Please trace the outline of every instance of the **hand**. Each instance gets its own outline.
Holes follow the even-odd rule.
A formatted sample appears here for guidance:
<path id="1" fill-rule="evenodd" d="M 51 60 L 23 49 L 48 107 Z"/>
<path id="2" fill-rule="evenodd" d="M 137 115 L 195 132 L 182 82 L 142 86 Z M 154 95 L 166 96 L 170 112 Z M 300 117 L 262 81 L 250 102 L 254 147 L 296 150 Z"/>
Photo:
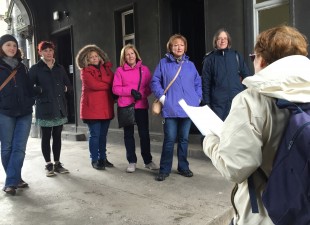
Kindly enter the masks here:
<path id="1" fill-rule="evenodd" d="M 132 97 L 133 96 L 135 100 L 140 100 L 142 97 L 141 93 L 139 91 L 132 89 L 131 92 Z"/>

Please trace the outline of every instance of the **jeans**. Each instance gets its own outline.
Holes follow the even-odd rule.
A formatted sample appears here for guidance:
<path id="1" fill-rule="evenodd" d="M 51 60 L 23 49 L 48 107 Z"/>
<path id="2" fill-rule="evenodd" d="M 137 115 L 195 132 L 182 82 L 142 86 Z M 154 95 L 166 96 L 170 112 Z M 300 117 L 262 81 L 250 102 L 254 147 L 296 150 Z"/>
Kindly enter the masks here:
<path id="1" fill-rule="evenodd" d="M 165 118 L 164 127 L 164 139 L 161 156 L 160 165 L 160 173 L 170 174 L 172 166 L 174 149 L 174 145 L 176 138 L 178 138 L 177 142 L 177 146 L 178 168 L 177 166 L 178 171 L 182 171 L 189 170 L 189 164 L 187 160 L 188 144 L 188 138 L 191 125 L 191 120 L 188 118 Z"/>
<path id="2" fill-rule="evenodd" d="M 110 124 L 110 120 L 94 120 L 92 121 L 88 121 L 87 123 L 89 130 L 89 145 L 90 157 L 92 161 L 93 162 L 106 159 L 106 145 L 108 129 Z"/>
<path id="3" fill-rule="evenodd" d="M 52 136 L 53 143 L 52 141 L 52 147 L 54 162 L 59 162 L 60 158 L 61 148 L 61 135 L 63 127 L 63 125 L 59 125 L 61 126 L 47 127 L 41 127 L 42 134 L 41 145 L 42 153 L 45 160 L 45 162 L 51 162 L 51 148 L 50 144 L 51 136 Z"/>
<path id="4" fill-rule="evenodd" d="M 138 129 L 139 139 L 140 137 L 140 143 L 141 153 L 144 163 L 145 164 L 149 164 L 152 160 L 152 156 L 150 152 L 150 146 L 149 125 L 148 110 L 146 109 L 135 109 L 135 118 Z M 134 127 L 134 125 L 130 126 L 123 127 L 124 131 L 124 139 L 126 150 L 126 156 L 129 163 L 136 163 L 137 161 L 137 157 L 135 151 Z"/>
<path id="5" fill-rule="evenodd" d="M 0 131 L 1 153 L 1 158 L 3 167 L 6 174 L 5 187 L 13 186 L 17 186 L 21 179 L 21 172 L 25 156 L 26 146 L 30 131 L 32 118 L 32 114 L 30 114 L 18 117 L 11 117 L 0 113 Z"/>

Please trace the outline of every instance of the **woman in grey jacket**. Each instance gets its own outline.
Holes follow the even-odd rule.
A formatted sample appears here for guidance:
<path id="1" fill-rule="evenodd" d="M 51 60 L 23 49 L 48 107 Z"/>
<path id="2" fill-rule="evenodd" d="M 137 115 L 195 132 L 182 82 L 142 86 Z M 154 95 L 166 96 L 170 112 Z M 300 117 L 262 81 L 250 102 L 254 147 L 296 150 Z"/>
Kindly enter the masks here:
<path id="1" fill-rule="evenodd" d="M 289 111 L 286 109 L 281 109 L 276 105 L 277 99 L 283 99 L 291 102 L 300 103 L 310 103 L 310 97 L 309 87 L 310 79 L 310 60 L 306 57 L 308 44 L 306 38 L 294 28 L 287 26 L 280 26 L 262 32 L 258 37 L 255 45 L 254 54 L 251 55 L 254 65 L 255 75 L 244 79 L 243 84 L 247 86 L 247 89 L 236 96 L 233 100 L 231 110 L 223 125 L 222 131 L 219 138 L 211 133 L 204 138 L 203 147 L 205 154 L 210 157 L 214 165 L 223 176 L 233 182 L 237 183 L 237 187 L 233 193 L 232 198 L 235 211 L 235 215 L 231 224 L 236 225 L 255 225 L 259 224 L 268 225 L 274 224 L 269 217 L 260 197 L 257 200 L 259 213 L 252 213 L 247 180 L 252 173 L 256 192 L 262 194 L 266 184 L 265 179 L 258 173 L 253 173 L 260 167 L 269 177 L 272 167 L 272 163 L 289 116 Z"/>

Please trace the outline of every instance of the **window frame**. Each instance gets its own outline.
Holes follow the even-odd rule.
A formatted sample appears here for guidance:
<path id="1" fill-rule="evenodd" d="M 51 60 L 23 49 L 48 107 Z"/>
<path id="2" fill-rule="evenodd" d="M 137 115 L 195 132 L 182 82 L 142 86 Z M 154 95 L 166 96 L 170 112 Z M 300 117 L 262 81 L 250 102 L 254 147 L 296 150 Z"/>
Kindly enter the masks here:
<path id="1" fill-rule="evenodd" d="M 127 10 L 121 13 L 122 32 L 123 47 L 124 46 L 126 45 L 126 41 L 132 40 L 132 44 L 135 44 L 135 26 L 134 13 L 134 9 L 131 9 Z M 126 28 L 125 17 L 130 14 L 133 14 L 133 22 L 132 20 L 133 28 L 133 33 L 128 34 L 124 33 L 126 32 Z"/>
<path id="2" fill-rule="evenodd" d="M 289 4 L 289 0 L 270 0 L 259 3 L 256 3 L 256 0 L 253 0 L 253 32 L 254 42 L 255 44 L 255 39 L 259 33 L 259 12 L 267 9 L 271 9 L 276 7 L 284 5 Z"/>

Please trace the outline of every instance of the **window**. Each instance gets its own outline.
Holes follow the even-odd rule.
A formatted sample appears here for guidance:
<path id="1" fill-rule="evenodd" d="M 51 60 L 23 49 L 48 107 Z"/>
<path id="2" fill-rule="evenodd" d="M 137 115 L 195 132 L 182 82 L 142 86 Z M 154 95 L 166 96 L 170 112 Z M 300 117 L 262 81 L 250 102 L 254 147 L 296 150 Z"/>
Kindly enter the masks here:
<path id="1" fill-rule="evenodd" d="M 133 9 L 131 10 L 126 11 L 122 13 L 121 12 L 122 33 L 123 45 L 125 45 L 129 43 L 134 44 L 135 44 L 135 35 L 134 18 L 134 13 Z"/>
<path id="2" fill-rule="evenodd" d="M 290 22 L 289 9 L 289 0 L 253 0 L 254 32 L 254 38 L 256 38 L 258 34 L 262 31 L 275 26 L 283 24 L 288 24 L 288 26 Z"/>

